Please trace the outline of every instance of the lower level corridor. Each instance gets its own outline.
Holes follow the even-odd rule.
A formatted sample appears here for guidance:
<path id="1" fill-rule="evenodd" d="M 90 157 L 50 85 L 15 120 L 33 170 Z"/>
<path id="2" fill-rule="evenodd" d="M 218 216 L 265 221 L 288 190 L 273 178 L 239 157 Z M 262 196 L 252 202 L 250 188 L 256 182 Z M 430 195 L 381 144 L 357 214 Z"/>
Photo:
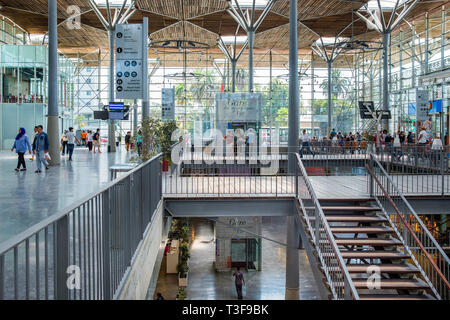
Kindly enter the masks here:
<path id="1" fill-rule="evenodd" d="M 191 229 L 195 236 L 190 251 L 188 285 L 186 291 L 187 300 L 230 300 L 237 299 L 232 272 L 216 272 L 214 264 L 216 251 L 214 235 L 214 221 L 205 219 L 191 219 Z M 286 243 L 286 222 L 284 217 L 263 217 L 262 224 L 262 236 L 266 239 L 262 239 L 262 271 L 248 271 L 243 270 L 246 284 L 246 292 L 243 299 L 250 300 L 285 300 L 285 262 L 286 256 L 285 247 L 268 239 L 282 243 Z M 300 299 L 307 300 L 315 300 L 320 298 L 305 250 L 300 250 Z M 155 293 L 160 292 L 164 298 L 170 300 L 175 298 L 178 287 L 176 275 L 167 275 L 161 270 Z"/>

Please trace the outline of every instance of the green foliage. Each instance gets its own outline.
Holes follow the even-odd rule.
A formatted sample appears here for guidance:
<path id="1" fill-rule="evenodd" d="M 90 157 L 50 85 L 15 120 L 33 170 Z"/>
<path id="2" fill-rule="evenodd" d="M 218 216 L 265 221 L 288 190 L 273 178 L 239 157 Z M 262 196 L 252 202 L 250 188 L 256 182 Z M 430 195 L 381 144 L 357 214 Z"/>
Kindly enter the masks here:
<path id="1" fill-rule="evenodd" d="M 180 239 L 185 242 L 189 242 L 189 233 L 188 235 L 189 228 L 186 219 L 173 219 L 169 233 L 169 239 Z"/>
<path id="2" fill-rule="evenodd" d="M 177 300 L 185 300 L 187 295 L 186 296 L 186 292 L 185 288 L 181 287 L 179 287 L 177 294 Z"/>
<path id="3" fill-rule="evenodd" d="M 275 119 L 280 127 L 287 127 L 288 125 L 288 114 L 289 112 L 287 107 L 283 107 L 283 108 L 278 109 L 277 115 Z"/>
<path id="4" fill-rule="evenodd" d="M 169 121 L 165 122 L 159 119 L 149 118 L 151 117 L 147 117 L 143 119 L 141 128 L 139 130 L 142 137 L 142 150 L 141 154 L 140 159 L 143 162 L 147 161 L 160 152 L 163 152 L 163 156 L 167 159 L 170 155 L 170 151 L 172 146 L 175 142 L 172 141 L 172 133 L 177 129 L 177 125 L 176 121 Z M 136 134 L 133 138 L 135 142 L 137 138 Z M 135 144 L 134 148 L 136 149 L 137 145 Z"/>
<path id="5" fill-rule="evenodd" d="M 187 272 L 188 274 L 189 268 L 187 263 L 188 262 L 183 260 L 179 262 L 177 266 L 177 272 L 180 273 L 180 277 L 185 279 Z"/>

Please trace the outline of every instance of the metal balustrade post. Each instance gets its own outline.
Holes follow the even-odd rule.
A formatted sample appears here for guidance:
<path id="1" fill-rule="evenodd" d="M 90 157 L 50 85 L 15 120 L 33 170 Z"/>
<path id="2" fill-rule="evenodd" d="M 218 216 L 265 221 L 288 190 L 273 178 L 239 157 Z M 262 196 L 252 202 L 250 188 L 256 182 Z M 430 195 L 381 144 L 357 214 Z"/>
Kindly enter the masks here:
<path id="1" fill-rule="evenodd" d="M 110 263 L 111 265 L 110 256 L 111 254 L 110 237 L 110 190 L 109 188 L 108 190 L 104 191 L 102 195 L 102 229 L 103 233 L 102 242 L 103 264 L 103 268 L 102 272 L 103 278 L 103 300 L 111 300 L 111 274 Z"/>
<path id="2" fill-rule="evenodd" d="M 54 252 L 56 259 L 55 271 L 56 276 L 55 281 L 55 300 L 68 300 L 69 296 L 68 288 L 67 283 L 67 269 L 69 265 L 69 223 L 68 214 L 59 219 L 56 223 L 56 242 L 54 245 Z"/>
<path id="3" fill-rule="evenodd" d="M 314 208 L 315 226 L 315 240 L 316 250 L 318 251 L 320 251 L 316 249 L 319 248 L 320 242 L 320 220 L 319 211 L 317 207 Z"/>
<path id="4" fill-rule="evenodd" d="M 4 300 L 4 282 L 5 276 L 4 259 L 4 255 L 0 255 L 0 300 Z"/>
<path id="5" fill-rule="evenodd" d="M 369 173 L 368 172 L 369 176 L 369 191 L 370 197 L 374 197 L 374 181 L 373 176 Z M 371 171 L 374 172 L 374 164 L 372 156 L 370 156 L 369 165 Z"/>
<path id="6" fill-rule="evenodd" d="M 350 285 L 348 280 L 345 276 L 344 279 L 344 299 L 347 300 L 352 300 L 351 290 L 350 289 Z"/>
<path id="7" fill-rule="evenodd" d="M 445 154 L 444 149 L 441 150 L 440 163 L 440 167 L 441 185 L 441 194 L 443 197 L 445 193 L 444 190 L 445 186 L 444 181 L 444 174 Z"/>

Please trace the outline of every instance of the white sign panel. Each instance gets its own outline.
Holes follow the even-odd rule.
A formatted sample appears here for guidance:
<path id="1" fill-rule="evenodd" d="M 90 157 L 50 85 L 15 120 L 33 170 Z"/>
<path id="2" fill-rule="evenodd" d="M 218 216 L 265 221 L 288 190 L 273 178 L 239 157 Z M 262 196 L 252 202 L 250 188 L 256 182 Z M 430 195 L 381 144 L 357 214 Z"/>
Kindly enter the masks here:
<path id="1" fill-rule="evenodd" d="M 143 93 L 143 81 L 142 76 L 143 72 L 142 67 L 142 24 L 119 24 L 116 28 L 115 36 L 116 44 L 116 99 L 142 99 Z"/>
<path id="2" fill-rule="evenodd" d="M 422 121 L 427 120 L 428 106 L 428 91 L 426 90 L 422 90 L 416 89 L 416 120 L 418 121 Z"/>
<path id="3" fill-rule="evenodd" d="M 116 35 L 116 60 L 125 60 L 142 59 L 142 24 L 118 24 L 116 27 L 115 37 Z"/>
<path id="4" fill-rule="evenodd" d="M 175 120 L 175 89 L 173 88 L 163 88 L 162 91 L 162 120 L 164 121 L 168 121 Z"/>

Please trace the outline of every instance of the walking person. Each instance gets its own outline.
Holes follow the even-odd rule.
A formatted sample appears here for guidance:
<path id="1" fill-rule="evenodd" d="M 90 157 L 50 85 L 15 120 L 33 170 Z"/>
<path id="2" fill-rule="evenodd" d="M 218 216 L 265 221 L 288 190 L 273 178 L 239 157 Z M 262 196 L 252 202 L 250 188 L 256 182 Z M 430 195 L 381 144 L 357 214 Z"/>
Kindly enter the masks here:
<path id="1" fill-rule="evenodd" d="M 26 153 L 27 149 L 31 155 L 32 153 L 31 146 L 28 137 L 24 128 L 20 128 L 18 133 L 16 136 L 13 146 L 11 149 L 11 151 L 17 150 L 15 151 L 18 155 L 18 162 L 17 167 L 14 171 L 26 171 L 26 165 L 24 157 L 25 152 Z M 22 165 L 22 169 L 20 168 Z"/>
<path id="2" fill-rule="evenodd" d="M 88 145 L 87 144 L 87 135 L 88 133 L 84 130 L 82 130 L 82 132 L 80 134 L 81 139 L 83 147 L 84 146 Z"/>
<path id="3" fill-rule="evenodd" d="M 66 135 L 68 131 L 69 130 L 64 130 L 64 131 L 61 137 L 62 153 L 63 157 L 65 155 L 67 148 L 67 135 Z"/>
<path id="4" fill-rule="evenodd" d="M 136 143 L 137 151 L 139 156 L 141 155 L 142 149 L 143 140 L 141 131 L 139 130 L 136 137 Z"/>
<path id="5" fill-rule="evenodd" d="M 36 156 L 37 163 L 37 168 L 36 173 L 41 173 L 41 167 L 43 163 L 47 171 L 49 169 L 49 165 L 46 159 L 46 154 L 48 153 L 49 147 L 49 141 L 48 136 L 43 130 L 43 126 L 39 125 L 37 129 L 38 129 L 38 134 L 36 137 L 34 144 L 34 148 Z"/>
<path id="6" fill-rule="evenodd" d="M 237 267 L 233 274 L 233 276 L 235 279 L 235 284 L 236 290 L 238 297 L 239 301 L 243 299 L 242 290 L 243 285 L 245 285 L 245 281 L 243 273 L 241 272 L 239 267 Z"/>
<path id="7" fill-rule="evenodd" d="M 305 149 L 309 152 L 314 156 L 315 155 L 313 151 L 311 150 L 310 145 L 311 138 L 310 137 L 306 132 L 305 128 L 302 132 L 301 141 L 302 139 L 302 146 L 300 150 L 300 157 L 303 158 L 303 150 Z"/>
<path id="8" fill-rule="evenodd" d="M 131 133 L 132 132 L 128 131 L 125 137 L 125 144 L 127 152 L 129 152 L 131 140 L 132 136 L 131 137 Z"/>
<path id="9" fill-rule="evenodd" d="M 87 142 L 87 143 L 89 151 L 90 152 L 92 151 L 93 143 L 93 134 L 91 130 L 88 130 L 87 137 L 86 136 Z"/>
<path id="10" fill-rule="evenodd" d="M 66 135 L 67 137 L 67 148 L 69 156 L 69 161 L 72 161 L 72 157 L 75 146 L 75 142 L 76 140 L 78 144 L 81 144 L 80 140 L 78 140 L 78 139 L 73 131 L 73 127 L 70 127 L 69 130 Z"/>
<path id="11" fill-rule="evenodd" d="M 34 161 L 35 151 L 35 144 L 36 138 L 38 134 L 38 128 L 39 127 L 35 126 L 33 131 L 34 131 L 33 135 L 32 144 L 32 155 L 30 159 L 32 161 Z"/>
<path id="12" fill-rule="evenodd" d="M 98 152 L 99 153 L 101 153 L 100 148 L 100 129 L 98 128 L 94 134 L 93 137 L 94 153 L 95 155 L 96 151 L 95 150 L 97 146 Z"/>

